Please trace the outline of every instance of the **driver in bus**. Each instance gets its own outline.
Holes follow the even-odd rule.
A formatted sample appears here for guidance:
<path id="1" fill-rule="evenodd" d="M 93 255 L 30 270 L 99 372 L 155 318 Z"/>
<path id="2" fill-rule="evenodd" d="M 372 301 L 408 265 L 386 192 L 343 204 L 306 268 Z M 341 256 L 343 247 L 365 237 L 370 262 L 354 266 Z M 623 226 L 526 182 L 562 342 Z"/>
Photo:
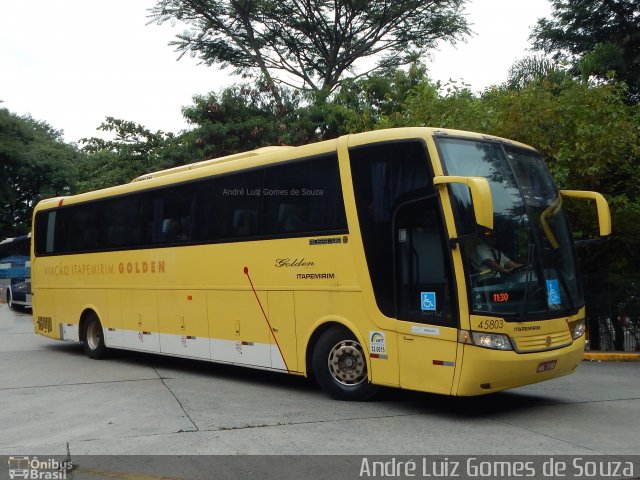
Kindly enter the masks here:
<path id="1" fill-rule="evenodd" d="M 489 231 L 484 233 L 482 240 L 477 242 L 471 256 L 471 263 L 476 273 L 486 278 L 493 278 L 498 277 L 502 274 L 510 274 L 523 267 L 524 265 L 511 260 L 506 255 L 496 248 L 497 239 L 493 232 Z"/>

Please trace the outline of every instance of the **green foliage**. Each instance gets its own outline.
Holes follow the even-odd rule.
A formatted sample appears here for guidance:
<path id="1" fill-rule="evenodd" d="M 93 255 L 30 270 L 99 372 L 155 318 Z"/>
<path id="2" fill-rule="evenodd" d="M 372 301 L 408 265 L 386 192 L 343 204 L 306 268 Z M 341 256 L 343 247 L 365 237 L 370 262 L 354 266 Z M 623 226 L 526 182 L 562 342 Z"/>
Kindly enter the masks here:
<path id="1" fill-rule="evenodd" d="M 599 43 L 594 46 L 593 50 L 583 56 L 577 63 L 577 67 L 584 81 L 588 81 L 590 77 L 608 78 L 609 74 L 622 78 L 626 77 L 627 72 L 627 68 L 624 57 L 624 51 L 619 45 L 609 42 Z"/>
<path id="2" fill-rule="evenodd" d="M 187 24 L 192 29 L 179 37 L 173 44 L 183 54 L 189 52 L 200 57 L 205 63 L 235 66 L 237 72 L 249 75 L 257 71 L 267 84 L 277 103 L 281 104 L 275 82 L 292 86 L 297 89 L 328 93 L 334 90 L 342 81 L 346 74 L 351 73 L 359 60 L 374 57 L 380 59 L 373 70 L 393 68 L 411 63 L 440 40 L 454 42 L 470 32 L 462 14 L 463 0 L 424 0 L 366 1 L 286 0 L 275 1 L 263 0 L 225 1 L 205 0 L 160 0 L 151 11 L 151 17 L 159 23 L 178 20 Z"/>
<path id="3" fill-rule="evenodd" d="M 313 140 L 312 136 L 300 123 L 295 114 L 300 96 L 298 93 L 290 94 L 281 88 L 279 97 L 285 106 L 278 105 L 271 91 L 263 84 L 252 85 L 244 84 L 230 87 L 219 93 L 193 97 L 193 105 L 183 108 L 184 117 L 195 127 L 183 136 L 183 140 L 197 151 L 197 156 L 204 158 L 218 157 L 271 145 L 278 145 L 306 143 Z"/>
<path id="4" fill-rule="evenodd" d="M 542 19 L 538 21 L 532 35 L 535 47 L 549 53 L 553 53 L 556 59 L 566 59 L 573 63 L 576 72 L 586 77 L 592 75 L 605 80 L 612 71 L 617 80 L 624 81 L 629 87 L 629 98 L 633 101 L 640 100 L 640 4 L 635 0 L 552 0 L 553 19 Z"/>
<path id="5" fill-rule="evenodd" d="M 565 81 L 571 78 L 565 67 L 550 59 L 539 55 L 534 55 L 520 59 L 510 68 L 506 84 L 508 88 L 515 90 L 524 88 L 531 83 L 545 81 L 560 85 Z"/>
<path id="6" fill-rule="evenodd" d="M 443 85 L 439 82 L 433 83 L 425 76 L 424 79 L 408 92 L 403 107 L 390 115 L 382 118 L 379 127 L 426 126 L 476 131 L 486 131 L 492 122 L 492 117 L 490 113 L 483 110 L 480 97 L 475 96 L 466 84 L 453 81 Z"/>
<path id="7" fill-rule="evenodd" d="M 335 136 L 347 133 L 354 133 L 379 128 L 379 124 L 383 118 L 400 114 L 404 107 L 404 103 L 410 91 L 428 80 L 425 66 L 420 63 L 414 63 L 406 71 L 402 69 L 388 69 L 361 79 L 352 79 L 345 81 L 334 95 L 326 103 L 325 107 L 329 114 L 328 119 L 334 122 L 326 122 L 331 125 L 330 130 Z"/>
<path id="8" fill-rule="evenodd" d="M 217 93 L 194 97 L 192 105 L 183 109 L 183 113 L 194 128 L 181 137 L 183 141 L 197 151 L 197 156 L 204 158 L 218 157 L 270 145 L 300 145 L 333 138 L 345 134 L 374 129 L 383 116 L 399 112 L 402 108 L 407 93 L 425 78 L 425 68 L 420 65 L 415 65 L 406 71 L 392 69 L 361 79 L 348 79 L 331 95 L 303 93 L 292 89 L 278 88 L 282 105 L 278 104 L 271 91 L 265 83 L 235 85 Z"/>
<path id="9" fill-rule="evenodd" d="M 30 230 L 32 210 L 35 204 L 41 199 L 61 195 L 67 195 L 73 191 L 77 177 L 77 168 L 82 156 L 75 147 L 66 144 L 62 141 L 61 132 L 55 130 L 47 124 L 28 117 L 19 117 L 4 109 L 0 109 L 0 238 L 24 234 Z"/>
<path id="10" fill-rule="evenodd" d="M 80 140 L 84 145 L 83 150 L 87 155 L 87 161 L 83 163 L 81 170 L 82 175 L 78 187 L 80 191 L 88 191 L 129 182 L 134 178 L 144 173 L 160 170 L 193 161 L 195 158 L 184 143 L 183 139 L 171 133 L 165 133 L 161 131 L 152 132 L 141 125 L 128 121 L 108 117 L 97 129 L 106 132 L 110 132 L 114 137 L 110 140 L 94 137 Z"/>

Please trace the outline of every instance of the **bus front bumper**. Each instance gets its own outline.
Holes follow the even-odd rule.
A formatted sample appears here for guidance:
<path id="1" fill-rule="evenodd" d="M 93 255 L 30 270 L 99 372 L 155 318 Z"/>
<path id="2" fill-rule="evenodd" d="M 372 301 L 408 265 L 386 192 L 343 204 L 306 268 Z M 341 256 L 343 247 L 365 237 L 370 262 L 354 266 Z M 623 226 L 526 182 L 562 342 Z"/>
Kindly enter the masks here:
<path id="1" fill-rule="evenodd" d="M 584 357 L 585 339 L 584 335 L 568 346 L 553 350 L 531 353 L 517 353 L 513 351 L 504 351 L 492 350 L 471 345 L 465 345 L 459 383 L 454 395 L 465 396 L 480 395 L 531 384 L 556 378 L 572 373 Z"/>

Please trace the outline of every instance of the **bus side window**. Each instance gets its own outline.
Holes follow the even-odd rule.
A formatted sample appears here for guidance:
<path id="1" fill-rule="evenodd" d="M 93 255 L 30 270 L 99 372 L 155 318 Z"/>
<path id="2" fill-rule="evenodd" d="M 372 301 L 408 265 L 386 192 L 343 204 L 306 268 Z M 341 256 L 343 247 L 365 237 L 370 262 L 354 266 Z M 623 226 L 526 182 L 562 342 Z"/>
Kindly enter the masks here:
<path id="1" fill-rule="evenodd" d="M 347 226 L 339 173 L 337 157 L 335 153 L 329 153 L 267 168 L 262 192 L 264 215 L 264 235 L 319 234 L 327 232 L 344 232 Z"/>
<path id="2" fill-rule="evenodd" d="M 190 241 L 193 237 L 193 222 L 195 206 L 195 189 L 193 185 L 187 185 L 157 192 L 152 200 L 154 221 L 153 243 L 165 243 L 169 244 Z"/>
<path id="3" fill-rule="evenodd" d="M 196 239 L 200 241 L 227 241 L 259 235 L 261 198 L 259 194 L 261 190 L 263 174 L 263 170 L 251 170 L 212 178 L 201 183 L 198 187 L 198 213 Z"/>

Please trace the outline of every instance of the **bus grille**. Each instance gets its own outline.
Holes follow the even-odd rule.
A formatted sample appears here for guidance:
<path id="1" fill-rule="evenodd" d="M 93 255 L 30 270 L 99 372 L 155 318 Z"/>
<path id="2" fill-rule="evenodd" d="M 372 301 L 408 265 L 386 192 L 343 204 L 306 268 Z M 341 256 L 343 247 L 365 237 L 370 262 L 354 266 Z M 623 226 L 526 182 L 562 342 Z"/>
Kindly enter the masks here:
<path id="1" fill-rule="evenodd" d="M 570 345 L 572 342 L 571 332 L 568 331 L 564 332 L 559 332 L 555 333 L 522 337 L 517 337 L 512 339 L 515 343 L 515 350 L 518 352 L 535 352 L 555 349 Z"/>
<path id="2" fill-rule="evenodd" d="M 51 332 L 52 330 L 52 318 L 50 317 L 45 317 L 39 316 L 37 319 L 38 330 L 45 332 Z"/>

